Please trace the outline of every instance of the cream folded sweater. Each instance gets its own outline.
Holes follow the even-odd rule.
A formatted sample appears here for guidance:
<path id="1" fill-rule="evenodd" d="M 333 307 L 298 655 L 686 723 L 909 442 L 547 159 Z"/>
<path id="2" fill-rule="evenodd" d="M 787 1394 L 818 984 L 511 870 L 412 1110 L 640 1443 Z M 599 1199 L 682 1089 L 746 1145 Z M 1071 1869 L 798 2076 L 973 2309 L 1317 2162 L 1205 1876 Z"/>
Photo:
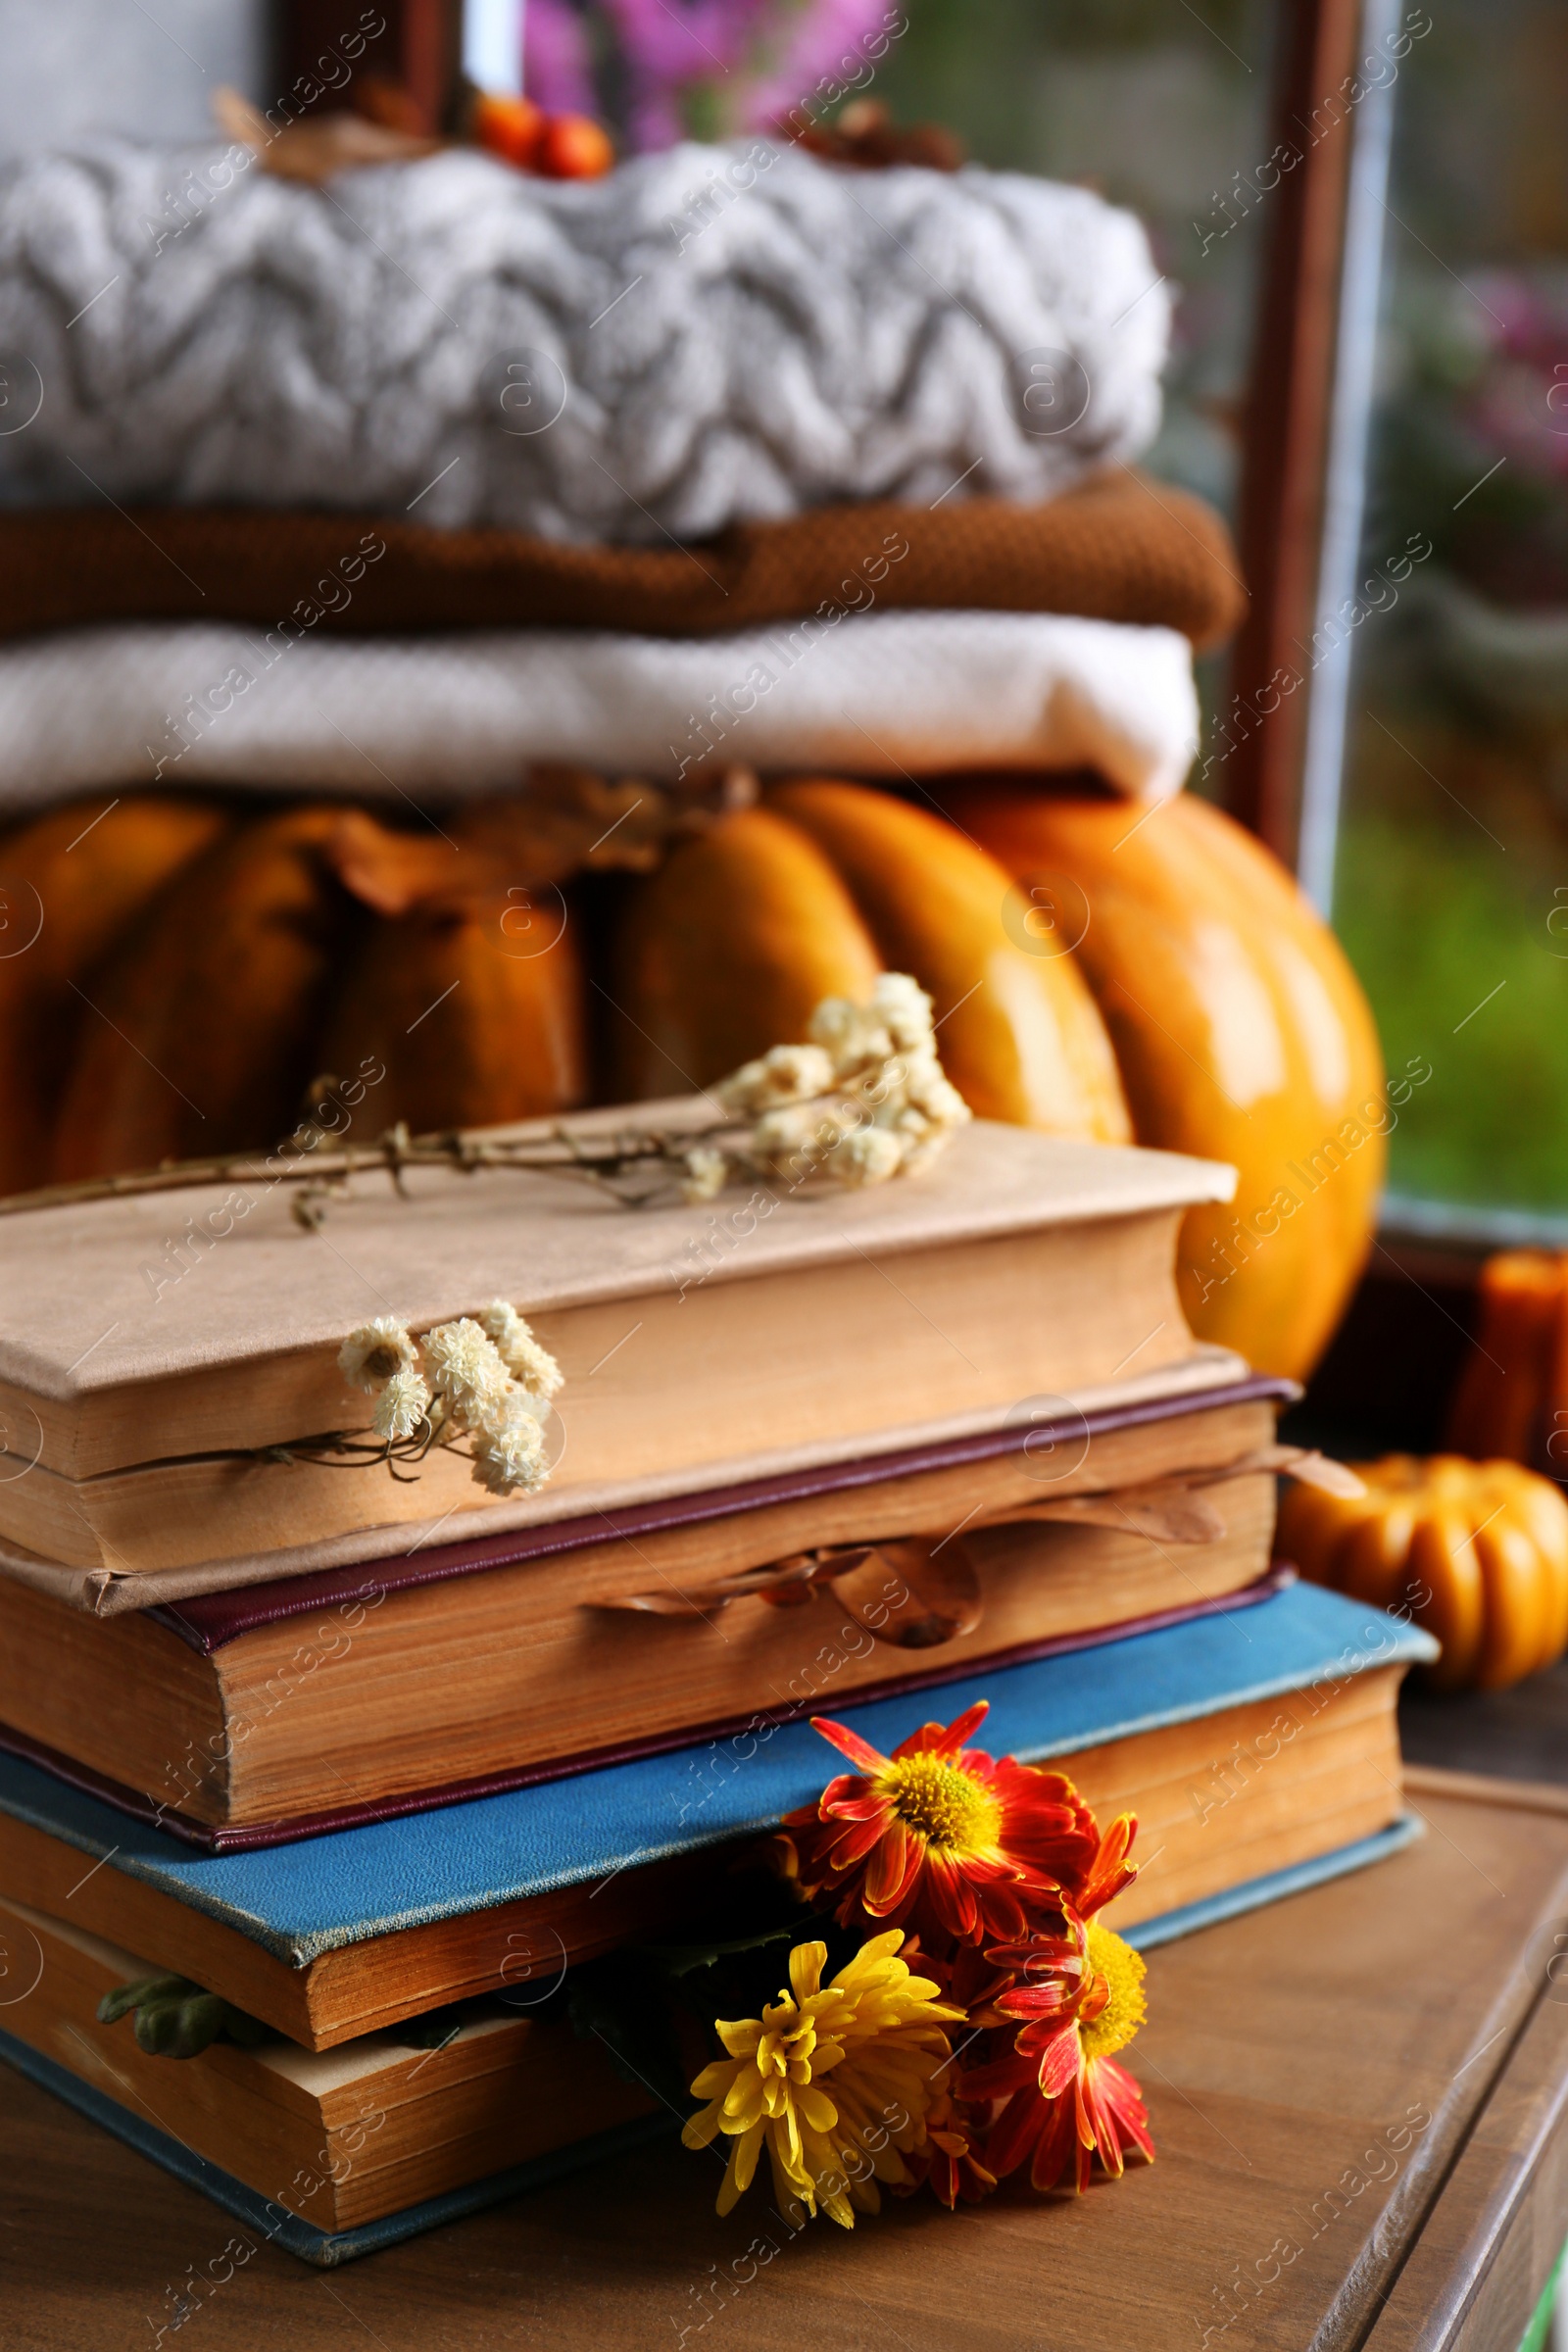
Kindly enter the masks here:
<path id="1" fill-rule="evenodd" d="M 1066 616 L 962 612 L 889 612 L 808 619 L 719 639 L 670 640 L 605 632 L 524 631 L 351 640 L 266 632 L 231 623 L 135 623 L 61 632 L 0 648 L 0 814 L 32 810 L 84 789 L 197 784 L 444 800 L 513 788 L 529 760 L 566 760 L 668 782 L 717 760 L 741 760 L 768 772 L 811 769 L 890 779 L 976 767 L 1021 770 L 1091 768 L 1128 797 L 1153 802 L 1179 790 L 1197 750 L 1199 716 L 1189 641 L 1172 630 Z"/>

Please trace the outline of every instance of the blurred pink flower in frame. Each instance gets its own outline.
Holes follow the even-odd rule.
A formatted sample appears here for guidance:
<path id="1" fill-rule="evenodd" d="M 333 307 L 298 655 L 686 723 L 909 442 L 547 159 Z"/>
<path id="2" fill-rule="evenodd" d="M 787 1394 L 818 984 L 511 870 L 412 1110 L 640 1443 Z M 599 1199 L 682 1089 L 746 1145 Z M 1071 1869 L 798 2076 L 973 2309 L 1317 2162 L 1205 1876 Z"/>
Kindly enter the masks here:
<path id="1" fill-rule="evenodd" d="M 524 15 L 523 90 L 549 113 L 599 114 L 599 100 L 594 84 L 589 39 L 583 15 L 566 0 L 529 0 Z"/>
<path id="2" fill-rule="evenodd" d="M 870 80 L 876 65 L 865 44 L 877 34 L 888 36 L 907 19 L 902 10 L 890 8 L 884 0 L 816 0 L 814 5 L 774 8 L 770 13 L 774 20 L 774 55 L 761 69 L 744 100 L 741 127 L 764 129 L 784 121 L 792 109 L 810 97 L 822 80 L 861 84 Z"/>
<path id="3" fill-rule="evenodd" d="M 1487 448 L 1505 454 L 1538 475 L 1568 476 L 1568 276 L 1559 270 L 1530 272 L 1494 270 L 1477 278 L 1471 290 L 1485 313 L 1484 327 L 1491 349 L 1469 385 L 1460 412 L 1467 426 Z"/>
<path id="4" fill-rule="evenodd" d="M 875 69 L 864 43 L 900 23 L 885 0 L 596 0 L 585 8 L 566 0 L 529 0 L 525 21 L 524 87 L 546 110 L 620 114 L 627 146 L 635 153 L 662 149 L 689 135 L 717 137 L 772 128 L 816 91 L 821 80 L 862 86 Z M 612 83 L 620 102 L 613 109 L 595 87 L 594 60 L 608 49 L 616 62 Z"/>

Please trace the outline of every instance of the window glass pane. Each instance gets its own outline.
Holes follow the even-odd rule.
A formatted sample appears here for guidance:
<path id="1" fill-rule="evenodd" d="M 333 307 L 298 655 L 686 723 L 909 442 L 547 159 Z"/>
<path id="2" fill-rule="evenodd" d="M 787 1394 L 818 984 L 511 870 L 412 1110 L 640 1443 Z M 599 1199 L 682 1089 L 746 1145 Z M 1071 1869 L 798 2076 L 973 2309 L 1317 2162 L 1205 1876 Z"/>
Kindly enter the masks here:
<path id="1" fill-rule="evenodd" d="M 1192 8 L 1165 0 L 906 0 L 910 28 L 894 47 L 873 87 L 903 120 L 935 119 L 958 132 L 976 161 L 1086 183 L 1138 212 L 1151 229 L 1156 264 L 1180 292 L 1164 429 L 1146 462 L 1152 469 L 1205 495 L 1233 516 L 1239 470 L 1241 407 L 1250 353 L 1251 303 L 1262 200 L 1251 183 L 1266 161 L 1271 8 L 1249 0 L 1205 0 Z"/>
<path id="2" fill-rule="evenodd" d="M 1413 1058 L 1431 1065 L 1392 1140 L 1392 1191 L 1419 1201 L 1502 1210 L 1568 1211 L 1568 13 L 1559 0 L 1446 0 L 1401 67 L 1388 219 L 1378 398 L 1361 576 L 1369 578 L 1409 544 L 1430 549 L 1383 609 L 1358 626 L 1333 913 L 1371 994 L 1392 1069 Z"/>

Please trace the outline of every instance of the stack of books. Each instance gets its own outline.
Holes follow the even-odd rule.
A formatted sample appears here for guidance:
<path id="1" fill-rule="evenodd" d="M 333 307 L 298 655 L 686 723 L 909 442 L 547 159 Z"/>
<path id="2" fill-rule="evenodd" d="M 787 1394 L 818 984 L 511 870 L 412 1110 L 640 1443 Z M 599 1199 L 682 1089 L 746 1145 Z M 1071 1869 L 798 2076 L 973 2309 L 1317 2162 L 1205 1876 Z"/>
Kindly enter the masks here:
<path id="1" fill-rule="evenodd" d="M 567 1175 L 421 1168 L 358 1180 L 318 1231 L 302 1230 L 275 1170 L 0 1217 L 0 1929 L 8 1973 L 0 2053 L 308 2259 L 337 2262 L 670 2123 L 667 2093 L 620 2066 L 568 1995 L 604 1954 L 692 1939 L 758 1840 L 839 1768 L 808 1718 L 831 1714 L 884 1752 L 920 1724 L 989 1699 L 986 1745 L 1067 1771 L 1102 1817 L 1135 1811 L 1146 1868 L 1108 1916 L 1146 1945 L 1386 1853 L 1405 1838 L 1394 1700 L 1426 1637 L 1271 1567 L 1279 1410 L 1293 1390 L 1192 1339 L 1175 1291 L 1177 1232 L 1193 1204 L 1229 1197 L 1231 1171 L 1168 1154 L 1076 1144 L 979 1121 L 923 1174 L 856 1193 L 767 1190 L 630 1208 Z M 453 1446 L 389 1464 L 367 1446 L 368 1406 L 337 1366 L 346 1334 L 384 1313 L 417 1333 L 501 1298 L 523 1312 L 565 1375 L 547 1425 L 548 1484 L 498 1501 Z M 97 2012 L 119 1986 L 184 1979 L 144 2000 L 224 2010 L 233 2030 L 177 2065 Z"/>

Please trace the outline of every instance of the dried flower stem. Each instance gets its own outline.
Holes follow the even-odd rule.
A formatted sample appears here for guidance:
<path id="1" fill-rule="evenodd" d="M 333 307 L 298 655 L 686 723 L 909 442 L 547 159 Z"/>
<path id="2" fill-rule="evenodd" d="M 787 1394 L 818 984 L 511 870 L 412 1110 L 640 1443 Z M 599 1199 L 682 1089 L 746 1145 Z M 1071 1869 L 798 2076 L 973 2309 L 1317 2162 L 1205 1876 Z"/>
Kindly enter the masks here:
<path id="1" fill-rule="evenodd" d="M 362 1439 L 346 1432 L 329 1432 L 293 1442 L 254 1448 L 231 1449 L 223 1458 L 266 1460 L 291 1466 L 304 1465 L 358 1470 L 385 1464 L 397 1483 L 416 1483 L 415 1479 L 398 1471 L 397 1463 L 421 1463 L 436 1441 L 437 1433 L 428 1416 L 413 1438 L 402 1440 Z"/>
<path id="2" fill-rule="evenodd" d="M 321 1225 L 329 1199 L 347 1197 L 354 1176 L 383 1172 L 401 1194 L 407 1169 L 436 1165 L 464 1175 L 494 1167 L 574 1177 L 607 1192 L 623 1206 L 644 1206 L 674 1184 L 690 1204 L 713 1199 L 733 1177 L 787 1181 L 793 1190 L 817 1177 L 849 1187 L 876 1184 L 928 1163 L 971 1113 L 940 1068 L 929 998 L 908 975 L 883 972 L 864 1006 L 845 999 L 824 999 L 811 1015 L 809 1043 L 775 1047 L 719 1082 L 710 1094 L 723 1115 L 708 1126 L 670 1130 L 630 1126 L 604 1133 L 578 1133 L 562 1123 L 526 1137 L 450 1130 L 413 1137 L 401 1121 L 370 1145 L 316 1150 L 307 1139 L 292 1155 L 243 1153 L 55 1186 L 0 1199 L 0 1214 L 235 1181 L 297 1186 L 291 1213 L 308 1230 Z M 302 1131 L 319 1141 L 331 1130 L 314 1127 Z"/>
<path id="3" fill-rule="evenodd" d="M 711 1128 L 673 1135 L 649 1130 L 608 1137 L 574 1135 L 559 1126 L 549 1139 L 505 1141 L 444 1130 L 414 1137 L 400 1124 L 369 1145 L 345 1147 L 276 1168 L 254 1152 L 166 1164 L 154 1169 L 58 1184 L 0 1199 L 0 1216 L 107 1199 L 149 1195 L 232 1182 L 280 1183 L 305 1187 L 366 1173 L 386 1172 L 396 1184 L 405 1169 L 431 1166 L 467 1174 L 481 1169 L 509 1167 L 536 1173 L 577 1175 L 598 1183 L 648 1165 L 677 1174 L 686 1150 L 721 1134 L 745 1132 L 727 1121 Z"/>

